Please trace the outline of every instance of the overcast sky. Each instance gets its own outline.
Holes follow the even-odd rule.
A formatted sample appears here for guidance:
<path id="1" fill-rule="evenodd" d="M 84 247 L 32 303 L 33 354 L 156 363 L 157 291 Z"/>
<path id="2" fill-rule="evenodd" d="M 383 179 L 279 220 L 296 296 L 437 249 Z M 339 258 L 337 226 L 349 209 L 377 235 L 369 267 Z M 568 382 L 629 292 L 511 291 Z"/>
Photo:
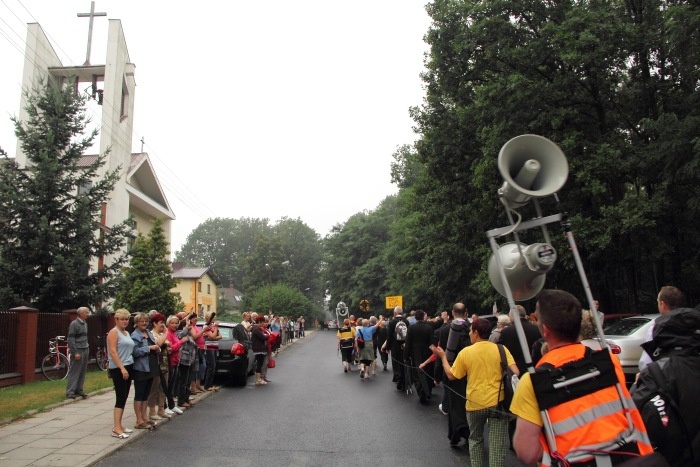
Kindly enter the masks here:
<path id="1" fill-rule="evenodd" d="M 428 0 L 358 0 L 348 3 L 334 0 L 204 1 L 189 3 L 137 0 L 97 0 L 95 10 L 122 21 L 131 61 L 136 67 L 133 153 L 141 151 L 141 137 L 177 219 L 173 224 L 172 251 L 178 251 L 192 230 L 209 217 L 267 217 L 273 223 L 283 217 L 300 218 L 323 237 L 336 225 L 359 211 L 375 209 L 380 201 L 397 190 L 390 182 L 390 163 L 398 146 L 416 141 L 408 108 L 422 103 L 424 92 L 420 78 L 427 45 L 422 41 L 430 23 L 424 5 Z M 0 0 L 0 146 L 13 156 L 17 146 L 9 116 L 18 115 L 27 23 L 39 22 L 66 67 L 85 62 L 89 19 L 76 16 L 90 11 L 90 0 Z M 97 17 L 94 24 L 91 64 L 105 64 L 107 19 Z M 93 120 L 99 120 L 99 110 L 93 102 Z"/>

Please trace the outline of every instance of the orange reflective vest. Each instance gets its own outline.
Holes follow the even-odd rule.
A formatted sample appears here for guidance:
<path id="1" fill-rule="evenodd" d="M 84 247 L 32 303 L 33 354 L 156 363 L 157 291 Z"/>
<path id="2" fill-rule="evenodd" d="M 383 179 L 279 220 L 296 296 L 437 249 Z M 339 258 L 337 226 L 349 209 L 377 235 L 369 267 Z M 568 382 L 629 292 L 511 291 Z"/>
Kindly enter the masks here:
<path id="1" fill-rule="evenodd" d="M 626 387 L 624 375 L 618 359 L 612 358 L 613 363 L 628 409 L 624 408 L 616 387 L 611 386 L 550 408 L 547 413 L 554 437 L 556 453 L 571 462 L 590 460 L 592 451 L 609 452 L 627 443 L 636 442 L 641 455 L 651 454 L 653 451 L 642 419 Z M 586 347 L 580 343 L 557 348 L 545 354 L 536 366 L 547 364 L 559 367 L 567 363 L 584 357 Z M 541 440 L 543 447 L 542 465 L 551 466 L 551 452 L 543 433 Z M 630 427 L 626 413 L 630 415 L 632 422 Z"/>

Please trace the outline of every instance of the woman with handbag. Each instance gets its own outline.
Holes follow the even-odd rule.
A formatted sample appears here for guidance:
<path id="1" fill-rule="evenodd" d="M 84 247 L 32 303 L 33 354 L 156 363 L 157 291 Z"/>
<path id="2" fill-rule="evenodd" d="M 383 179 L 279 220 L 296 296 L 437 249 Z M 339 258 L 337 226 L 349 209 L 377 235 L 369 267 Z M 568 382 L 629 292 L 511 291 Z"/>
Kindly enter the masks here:
<path id="1" fill-rule="evenodd" d="M 266 385 L 268 383 L 263 379 L 262 372 L 263 366 L 265 363 L 268 352 L 268 345 L 269 333 L 264 325 L 265 321 L 264 316 L 257 316 L 255 319 L 255 323 L 251 328 L 251 341 L 252 349 L 255 355 L 255 362 L 256 386 Z"/>
<path id="2" fill-rule="evenodd" d="M 374 325 L 370 326 L 370 321 L 367 319 L 362 319 L 362 327 L 357 326 L 356 335 L 356 342 L 360 363 L 360 376 L 362 380 L 369 379 L 370 366 L 375 359 L 373 341 L 373 337 L 379 325 L 383 324 L 383 319 Z"/>

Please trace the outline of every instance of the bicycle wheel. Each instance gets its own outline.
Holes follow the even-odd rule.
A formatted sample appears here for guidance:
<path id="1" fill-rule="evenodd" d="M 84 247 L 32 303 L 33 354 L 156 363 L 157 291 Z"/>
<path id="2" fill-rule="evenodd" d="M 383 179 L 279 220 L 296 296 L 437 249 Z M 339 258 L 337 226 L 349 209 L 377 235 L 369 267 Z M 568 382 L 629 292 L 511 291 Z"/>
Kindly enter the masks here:
<path id="1" fill-rule="evenodd" d="M 99 349 L 96 353 L 95 357 L 97 366 L 102 370 L 107 370 L 108 366 L 108 359 L 106 351 L 103 349 Z"/>
<path id="2" fill-rule="evenodd" d="M 68 373 L 70 366 L 68 358 L 60 352 L 56 354 L 49 354 L 44 357 L 41 367 L 43 375 L 49 380 L 60 380 L 65 379 Z"/>

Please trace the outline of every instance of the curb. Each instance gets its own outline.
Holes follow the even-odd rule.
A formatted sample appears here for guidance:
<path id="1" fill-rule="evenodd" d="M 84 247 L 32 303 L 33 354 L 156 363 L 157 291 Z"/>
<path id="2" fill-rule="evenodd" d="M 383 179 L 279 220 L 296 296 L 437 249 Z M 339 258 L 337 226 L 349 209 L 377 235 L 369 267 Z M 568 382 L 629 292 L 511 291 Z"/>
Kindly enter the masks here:
<path id="1" fill-rule="evenodd" d="M 89 459 L 84 465 L 93 465 L 108 457 L 125 446 L 131 443 L 150 432 L 149 430 L 134 430 L 134 432 L 130 434 L 128 439 L 120 440 L 118 444 L 114 444 L 105 448 L 101 453 Z M 204 391 L 206 392 L 191 397 L 191 402 L 193 406 L 197 405 L 200 401 L 212 396 L 219 391 Z M 160 426 L 175 419 L 175 417 L 170 419 L 166 418 L 158 422 L 157 426 Z M 177 415 L 176 417 L 183 417 L 188 412 L 186 412 L 181 415 Z M 219 390 L 222 386 L 214 386 Z"/>

